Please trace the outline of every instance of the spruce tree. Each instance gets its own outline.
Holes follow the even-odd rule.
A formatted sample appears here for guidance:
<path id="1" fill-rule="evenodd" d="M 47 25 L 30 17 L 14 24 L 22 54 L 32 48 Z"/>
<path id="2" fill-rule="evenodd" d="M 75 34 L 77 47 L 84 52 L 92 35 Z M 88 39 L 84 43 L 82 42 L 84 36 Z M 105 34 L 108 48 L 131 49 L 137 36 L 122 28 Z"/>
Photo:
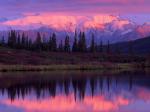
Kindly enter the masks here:
<path id="1" fill-rule="evenodd" d="M 41 51 L 42 46 L 42 42 L 40 33 L 38 31 L 37 36 L 35 42 L 35 46 L 37 51 Z"/>
<path id="2" fill-rule="evenodd" d="M 25 49 L 28 49 L 29 47 L 29 40 L 28 36 L 26 36 L 25 41 Z"/>
<path id="3" fill-rule="evenodd" d="M 33 46 L 31 38 L 30 37 L 28 44 L 28 48 L 29 50 L 33 50 L 32 46 L 33 48 Z"/>
<path id="4" fill-rule="evenodd" d="M 12 48 L 16 48 L 16 39 L 17 41 L 16 31 L 14 31 L 16 30 L 12 31 L 11 37 L 12 35 L 11 39 L 12 37 Z"/>
<path id="5" fill-rule="evenodd" d="M 5 46 L 5 40 L 4 36 L 2 36 L 1 43 L 0 42 L 1 46 Z"/>
<path id="6" fill-rule="evenodd" d="M 70 45 L 69 40 L 69 36 L 67 35 L 65 39 L 64 51 L 66 52 L 70 52 Z"/>
<path id="7" fill-rule="evenodd" d="M 10 48 L 11 42 L 11 33 L 9 31 L 8 36 L 8 42 L 7 43 Z"/>
<path id="8" fill-rule="evenodd" d="M 86 52 L 87 50 L 86 41 L 85 37 L 85 33 L 83 31 L 81 41 L 81 50 L 82 52 Z"/>
<path id="9" fill-rule="evenodd" d="M 49 50 L 50 51 L 52 51 L 52 37 L 50 35 L 48 44 Z"/>
<path id="10" fill-rule="evenodd" d="M 95 47 L 96 49 L 95 43 L 95 39 L 94 34 L 92 34 L 92 38 L 90 48 L 90 52 L 95 52 L 96 51 Z"/>
<path id="11" fill-rule="evenodd" d="M 59 48 L 59 52 L 63 52 L 64 51 L 63 47 L 64 49 L 63 44 L 62 40 L 61 39 L 59 46 L 58 50 Z"/>
<path id="12" fill-rule="evenodd" d="M 79 35 L 78 38 L 79 36 L 78 43 L 78 51 L 81 52 L 82 42 L 82 32 L 80 31 Z"/>
<path id="13" fill-rule="evenodd" d="M 103 41 L 100 41 L 100 46 L 99 44 L 100 48 L 100 52 L 103 53 Z"/>
<path id="14" fill-rule="evenodd" d="M 24 49 L 25 49 L 25 34 L 23 32 L 21 42 L 21 48 Z"/>
<path id="15" fill-rule="evenodd" d="M 110 51 L 110 42 L 108 40 L 107 45 L 107 52 L 109 55 Z"/>
<path id="16" fill-rule="evenodd" d="M 17 48 L 20 49 L 21 47 L 21 43 L 20 34 L 18 32 L 17 41 Z"/>
<path id="17" fill-rule="evenodd" d="M 12 48 L 16 48 L 16 38 L 17 40 L 16 32 L 12 30 L 11 30 L 8 37 L 8 46 Z"/>
<path id="18" fill-rule="evenodd" d="M 79 52 L 86 52 L 87 48 L 86 44 L 85 33 L 83 32 L 84 33 L 80 32 L 79 37 L 78 44 L 78 48 Z"/>
<path id="19" fill-rule="evenodd" d="M 45 35 L 43 35 L 42 42 L 42 50 L 47 51 L 48 49 L 48 45 Z"/>
<path id="20" fill-rule="evenodd" d="M 55 52 L 57 51 L 57 45 L 56 38 L 56 34 L 54 33 L 53 32 L 51 41 L 52 47 L 52 51 Z"/>
<path id="21" fill-rule="evenodd" d="M 72 52 L 78 52 L 78 48 L 77 37 L 77 32 L 75 32 L 74 40 L 72 48 Z"/>

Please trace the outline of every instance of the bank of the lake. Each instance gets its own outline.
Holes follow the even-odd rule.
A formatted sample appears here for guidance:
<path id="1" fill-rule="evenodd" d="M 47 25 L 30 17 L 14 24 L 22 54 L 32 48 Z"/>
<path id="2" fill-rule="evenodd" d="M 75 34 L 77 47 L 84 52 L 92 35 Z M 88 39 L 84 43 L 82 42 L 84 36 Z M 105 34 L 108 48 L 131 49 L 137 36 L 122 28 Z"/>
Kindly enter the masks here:
<path id="1" fill-rule="evenodd" d="M 149 56 L 138 55 L 128 54 L 116 54 L 108 53 L 110 54 L 96 52 L 92 53 L 87 52 L 83 53 L 77 52 L 75 53 L 71 52 L 67 53 L 63 52 L 36 52 L 24 50 L 20 50 L 7 48 L 6 47 L 4 48 L 0 48 L 0 70 L 1 72 L 12 71 L 50 71 L 69 70 L 117 70 L 128 70 L 145 69 L 149 68 L 150 59 Z"/>
<path id="2" fill-rule="evenodd" d="M 0 70 L 1 72 L 16 71 L 53 71 L 70 70 L 102 70 L 100 71 L 107 70 L 112 70 L 129 71 L 143 69 L 149 69 L 150 66 L 143 63 L 102 63 L 104 64 L 95 65 L 93 64 L 89 65 L 91 64 L 84 65 L 86 64 L 80 65 L 75 64 L 77 65 L 66 64 L 65 66 L 65 64 L 59 65 L 0 65 Z"/>

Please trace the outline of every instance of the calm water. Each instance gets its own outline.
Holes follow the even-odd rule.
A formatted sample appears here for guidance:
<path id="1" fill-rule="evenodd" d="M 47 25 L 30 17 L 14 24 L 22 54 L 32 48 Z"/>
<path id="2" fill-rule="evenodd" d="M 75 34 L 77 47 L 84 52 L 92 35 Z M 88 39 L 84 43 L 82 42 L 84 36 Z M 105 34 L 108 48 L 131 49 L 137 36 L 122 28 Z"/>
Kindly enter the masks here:
<path id="1" fill-rule="evenodd" d="M 143 72 L 138 72 L 130 73 L 126 72 L 117 74 L 112 73 L 84 72 L 64 72 L 58 73 L 60 72 L 34 73 L 29 73 L 0 73 L 0 112 L 150 112 L 150 74 L 146 74 Z"/>

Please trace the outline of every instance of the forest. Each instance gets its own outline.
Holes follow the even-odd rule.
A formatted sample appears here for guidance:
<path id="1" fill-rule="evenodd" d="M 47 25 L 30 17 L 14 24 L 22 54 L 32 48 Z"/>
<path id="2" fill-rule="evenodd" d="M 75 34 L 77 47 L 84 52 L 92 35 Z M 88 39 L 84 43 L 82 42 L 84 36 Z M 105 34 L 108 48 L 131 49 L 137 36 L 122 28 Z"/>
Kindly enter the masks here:
<path id="1" fill-rule="evenodd" d="M 70 40 L 70 36 L 68 35 L 66 35 L 64 39 L 60 40 L 57 40 L 57 35 L 54 33 L 53 33 L 48 37 L 42 37 L 40 33 L 41 32 L 38 32 L 35 40 L 34 40 L 30 37 L 29 37 L 23 33 L 21 34 L 14 30 L 11 30 L 8 35 L 8 40 L 7 37 L 1 37 L 0 44 L 0 46 L 5 47 L 11 48 L 14 49 L 23 49 L 33 51 L 40 51 L 57 52 L 85 52 L 100 52 L 110 53 L 111 51 L 109 39 L 107 43 L 108 44 L 103 44 L 103 41 L 100 41 L 100 43 L 95 42 L 95 36 L 93 32 L 91 35 L 91 41 L 89 45 L 87 45 L 87 41 L 86 38 L 85 33 L 80 31 L 79 35 L 75 30 L 74 36 L 74 40 L 72 44 L 71 44 Z M 120 53 L 121 49 L 117 46 L 115 48 L 115 53 Z M 132 47 L 130 44 L 128 48 L 128 53 L 132 53 Z"/>
<path id="2" fill-rule="evenodd" d="M 75 31 L 73 44 L 70 41 L 71 36 L 67 35 L 64 39 L 60 40 L 57 39 L 57 35 L 53 32 L 48 38 L 43 38 L 39 32 L 34 40 L 23 33 L 21 34 L 14 30 L 9 32 L 8 37 L 3 36 L 0 42 L 0 71 L 38 71 L 61 70 L 113 70 L 111 69 L 118 70 L 125 70 L 123 69 L 130 70 L 148 68 L 150 67 L 150 60 L 149 55 L 143 55 L 142 53 L 139 55 L 134 52 L 137 51 L 144 50 L 144 52 L 149 53 L 145 50 L 148 50 L 149 42 L 150 37 L 140 40 L 136 40 L 132 42 L 127 42 L 112 44 L 108 41 L 106 45 L 101 41 L 98 45 L 95 39 L 95 35 L 92 33 L 90 42 L 91 41 L 89 45 L 87 44 L 87 40 L 84 32 L 80 32 L 78 35 Z"/>

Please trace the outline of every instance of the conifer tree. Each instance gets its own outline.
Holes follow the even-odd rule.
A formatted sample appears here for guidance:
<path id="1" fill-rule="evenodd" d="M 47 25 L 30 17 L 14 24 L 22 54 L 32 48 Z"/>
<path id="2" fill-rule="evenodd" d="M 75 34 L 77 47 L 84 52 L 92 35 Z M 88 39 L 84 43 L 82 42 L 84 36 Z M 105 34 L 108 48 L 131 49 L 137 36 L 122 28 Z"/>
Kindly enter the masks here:
<path id="1" fill-rule="evenodd" d="M 0 43 L 2 45 L 0 46 L 5 46 L 5 40 L 3 35 Z"/>
<path id="2" fill-rule="evenodd" d="M 100 52 L 103 53 L 103 41 L 101 41 L 100 44 Z"/>
<path id="3" fill-rule="evenodd" d="M 70 52 L 70 45 L 69 40 L 69 36 L 67 35 L 65 39 L 64 51 L 66 52 Z"/>
<path id="4" fill-rule="evenodd" d="M 95 52 L 96 50 L 95 39 L 94 34 L 92 34 L 92 38 L 90 48 L 90 52 Z"/>
<path id="5" fill-rule="evenodd" d="M 47 51 L 48 49 L 48 45 L 45 35 L 43 35 L 42 42 L 42 50 Z"/>
<path id="6" fill-rule="evenodd" d="M 16 48 L 16 41 L 17 37 L 16 36 L 16 32 L 12 30 L 11 30 L 9 34 L 8 41 L 8 46 L 12 48 Z"/>
<path id="7" fill-rule="evenodd" d="M 63 44 L 62 40 L 61 39 L 59 46 L 58 50 L 59 48 L 59 52 L 63 52 L 64 51 L 63 47 L 64 49 Z"/>
<path id="8" fill-rule="evenodd" d="M 84 31 L 83 34 L 81 31 L 79 35 L 78 48 L 80 52 L 86 52 L 87 47 L 86 46 L 86 42 L 85 35 Z"/>
<path id="9" fill-rule="evenodd" d="M 85 33 L 83 31 L 82 35 L 81 44 L 82 42 L 81 46 L 82 44 L 81 48 L 81 51 L 84 52 L 86 52 L 87 48 L 86 44 Z"/>
<path id="10" fill-rule="evenodd" d="M 9 31 L 8 36 L 8 42 L 7 43 L 10 48 L 11 41 L 10 37 L 11 39 L 11 33 Z"/>
<path id="11" fill-rule="evenodd" d="M 79 35 L 78 44 L 78 48 L 79 52 L 82 52 L 82 32 L 80 31 Z"/>
<path id="12" fill-rule="evenodd" d="M 23 32 L 21 42 L 21 48 L 24 49 L 25 47 L 25 34 Z"/>
<path id="13" fill-rule="evenodd" d="M 20 49 L 21 47 L 21 43 L 20 34 L 18 32 L 17 41 L 17 48 Z"/>
<path id="14" fill-rule="evenodd" d="M 42 42 L 40 33 L 38 31 L 37 36 L 35 42 L 36 50 L 41 51 L 42 46 Z"/>
<path id="15" fill-rule="evenodd" d="M 109 55 L 110 51 L 110 44 L 108 40 L 107 47 L 107 52 Z"/>
<path id="16" fill-rule="evenodd" d="M 50 35 L 48 44 L 49 50 L 50 51 L 52 51 L 52 37 Z"/>
<path id="17" fill-rule="evenodd" d="M 25 41 L 25 49 L 29 49 L 29 40 L 28 36 L 26 36 Z"/>
<path id="18" fill-rule="evenodd" d="M 16 48 L 16 44 L 17 36 L 15 31 L 13 31 L 11 37 L 12 35 L 12 48 Z"/>
<path id="19" fill-rule="evenodd" d="M 31 38 L 30 37 L 28 44 L 28 46 L 29 50 L 33 50 L 32 46 L 33 48 L 33 46 Z"/>
<path id="20" fill-rule="evenodd" d="M 53 32 L 51 41 L 52 47 L 52 51 L 55 52 L 57 51 L 57 45 L 56 38 L 56 34 L 54 33 Z"/>
<path id="21" fill-rule="evenodd" d="M 77 32 L 75 32 L 74 40 L 72 48 L 72 52 L 78 52 L 78 48 L 77 37 Z"/>

